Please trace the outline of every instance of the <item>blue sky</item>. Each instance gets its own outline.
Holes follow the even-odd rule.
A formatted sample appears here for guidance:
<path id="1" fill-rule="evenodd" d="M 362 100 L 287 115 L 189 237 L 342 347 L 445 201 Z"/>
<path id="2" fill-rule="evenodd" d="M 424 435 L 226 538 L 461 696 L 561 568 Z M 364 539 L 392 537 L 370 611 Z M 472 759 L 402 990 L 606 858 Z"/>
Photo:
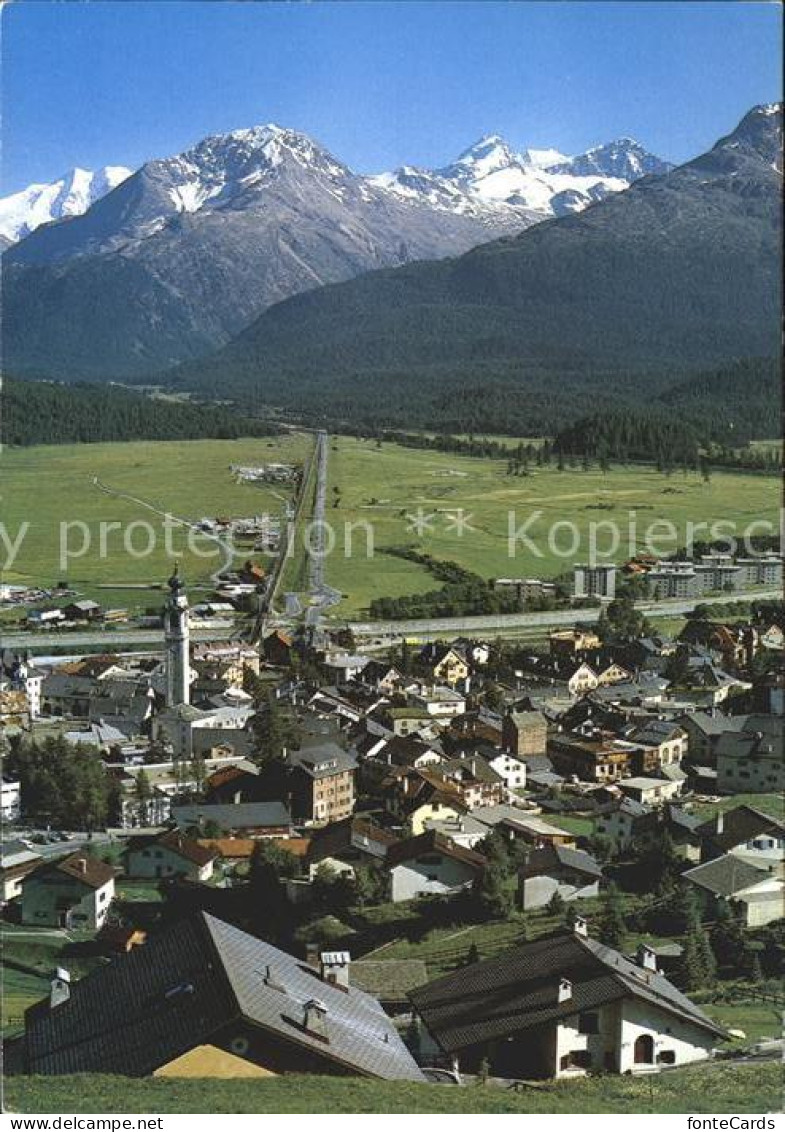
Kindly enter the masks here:
<path id="1" fill-rule="evenodd" d="M 172 154 L 208 134 L 270 121 L 309 132 L 358 171 L 377 171 L 405 163 L 437 165 L 447 161 L 485 132 L 500 132 L 519 148 L 553 146 L 570 153 L 621 135 L 633 135 L 659 155 L 677 161 L 692 157 L 733 127 L 751 105 L 781 99 L 781 9 L 775 4 L 748 2 L 462 2 L 246 3 L 163 0 L 49 3 L 21 0 L 3 8 L 2 192 L 10 192 L 34 180 L 51 180 L 73 165 L 140 164 L 147 158 Z"/>

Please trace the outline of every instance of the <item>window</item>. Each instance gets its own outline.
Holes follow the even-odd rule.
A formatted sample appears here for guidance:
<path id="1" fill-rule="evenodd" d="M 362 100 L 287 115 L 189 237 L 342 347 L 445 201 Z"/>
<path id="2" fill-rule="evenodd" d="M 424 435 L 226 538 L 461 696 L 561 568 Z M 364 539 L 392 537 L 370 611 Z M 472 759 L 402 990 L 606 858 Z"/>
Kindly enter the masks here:
<path id="1" fill-rule="evenodd" d="M 592 1063 L 591 1056 L 588 1050 L 574 1050 L 562 1056 L 559 1067 L 563 1070 L 567 1070 L 572 1068 L 589 1069 Z"/>
<path id="2" fill-rule="evenodd" d="M 674 1050 L 662 1050 L 657 1055 L 657 1063 L 671 1065 L 675 1064 L 676 1060 L 676 1055 Z"/>
<path id="3" fill-rule="evenodd" d="M 599 1014 L 596 1012 L 584 1012 L 579 1015 L 579 1022 L 578 1029 L 580 1034 L 595 1034 L 599 1033 Z"/>

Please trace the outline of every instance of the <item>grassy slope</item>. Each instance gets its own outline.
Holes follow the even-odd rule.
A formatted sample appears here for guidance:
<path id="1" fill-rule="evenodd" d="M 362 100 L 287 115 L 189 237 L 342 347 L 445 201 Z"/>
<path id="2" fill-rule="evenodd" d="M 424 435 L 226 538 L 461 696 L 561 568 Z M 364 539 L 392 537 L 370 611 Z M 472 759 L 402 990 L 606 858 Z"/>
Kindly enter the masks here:
<path id="1" fill-rule="evenodd" d="M 336 1113 L 597 1113 L 601 1112 L 680 1113 L 777 1112 L 781 1103 L 781 1069 L 774 1062 L 758 1065 L 704 1065 L 645 1078 L 605 1077 L 555 1084 L 518 1094 L 489 1087 L 456 1087 L 299 1076 L 261 1081 L 136 1080 L 86 1075 L 63 1078 L 10 1078 L 6 1081 L 5 1108 L 10 1111 L 105 1113 L 129 1112 L 148 1113 Z"/>
<path id="2" fill-rule="evenodd" d="M 626 533 L 630 511 L 636 512 L 639 537 L 650 523 L 662 518 L 674 521 L 683 536 L 687 520 L 710 523 L 720 518 L 746 524 L 756 517 L 776 521 L 779 488 L 776 477 L 715 473 L 707 485 L 697 474 L 666 477 L 650 467 L 615 467 L 604 475 L 596 468 L 589 471 L 533 468 L 527 478 L 507 476 L 505 462 L 410 449 L 386 442 L 378 449 L 375 441 L 340 437 L 329 456 L 328 518 L 338 524 L 338 544 L 327 565 L 327 581 L 350 596 L 338 609 L 342 615 L 360 615 L 373 597 L 396 596 L 438 588 L 440 584 L 419 565 L 378 553 L 383 546 L 415 545 L 441 559 L 453 560 L 486 577 L 551 576 L 570 569 L 573 561 L 586 556 L 588 524 L 612 520 Z M 579 552 L 559 557 L 547 547 L 547 535 L 553 521 L 571 519 L 583 534 Z M 545 552 L 541 559 L 519 543 L 514 558 L 508 555 L 508 513 L 513 511 L 519 526 L 532 512 L 541 511 L 542 516 L 526 532 Z M 372 523 L 376 553 L 371 565 L 365 556 L 365 539 L 360 529 L 355 533 L 353 557 L 344 557 L 343 527 L 346 521 Z M 434 514 L 433 529 L 420 538 L 407 528 L 407 516 L 421 507 L 426 514 Z M 463 508 L 473 529 L 460 535 L 448 530 L 442 511 Z M 570 548 L 566 530 L 557 535 L 557 547 Z M 334 486 L 341 488 L 340 507 L 332 508 Z M 672 553 L 678 547 L 661 545 L 663 552 Z M 597 503 L 610 504 L 612 509 L 596 510 Z"/>
<path id="3" fill-rule="evenodd" d="M 280 496 L 291 494 L 285 485 L 260 486 L 236 483 L 229 473 L 229 464 L 300 461 L 305 455 L 309 441 L 299 433 L 290 436 L 229 441 L 210 440 L 147 442 L 39 447 L 3 451 L 0 461 L 3 480 L 3 518 L 12 540 L 23 521 L 32 524 L 12 569 L 3 571 L 4 582 L 51 584 L 67 574 L 70 583 L 88 591 L 99 582 L 160 582 L 172 568 L 166 554 L 160 517 L 136 504 L 106 495 L 91 483 L 95 475 L 107 486 L 138 497 L 171 514 L 191 520 L 214 515 L 246 516 L 263 512 L 280 513 L 284 507 Z M 125 525 L 141 519 L 155 526 L 158 546 L 150 557 L 134 558 L 123 550 L 123 532 L 107 532 L 108 557 L 99 555 L 99 523 L 119 521 Z M 67 572 L 59 569 L 59 523 L 78 520 L 89 524 L 94 550 L 83 558 L 74 559 Z M 184 567 L 188 582 L 205 581 L 221 561 L 221 557 L 197 557 L 185 550 Z M 132 591 L 118 590 L 109 597 L 106 591 L 97 591 L 104 603 L 135 604 Z M 184 547 L 185 535 L 177 530 L 171 538 L 176 552 Z M 74 529 L 73 544 L 77 548 L 80 538 Z M 137 546 L 145 541 L 139 531 Z M 211 549 L 203 540 L 201 549 Z"/>

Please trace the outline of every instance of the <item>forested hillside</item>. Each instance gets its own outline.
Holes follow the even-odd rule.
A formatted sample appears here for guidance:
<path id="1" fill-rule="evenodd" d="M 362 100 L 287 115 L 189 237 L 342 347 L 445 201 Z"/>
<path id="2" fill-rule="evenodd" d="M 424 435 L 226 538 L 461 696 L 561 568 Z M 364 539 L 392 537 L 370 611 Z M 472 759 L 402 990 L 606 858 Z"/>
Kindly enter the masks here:
<path id="1" fill-rule="evenodd" d="M 271 422 L 239 415 L 224 407 L 155 398 L 117 386 L 85 384 L 65 385 L 5 378 L 0 403 L 0 439 L 4 445 L 24 446 L 28 445 L 133 440 L 158 440 L 208 438 L 228 439 L 244 436 L 269 435 L 279 430 Z"/>

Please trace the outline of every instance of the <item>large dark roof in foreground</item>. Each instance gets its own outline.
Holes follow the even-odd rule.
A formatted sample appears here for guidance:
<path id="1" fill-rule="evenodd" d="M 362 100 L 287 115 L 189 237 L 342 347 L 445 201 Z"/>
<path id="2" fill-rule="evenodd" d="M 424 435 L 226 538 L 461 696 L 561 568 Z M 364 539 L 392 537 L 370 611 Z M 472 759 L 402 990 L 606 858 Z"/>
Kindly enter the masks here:
<path id="1" fill-rule="evenodd" d="M 566 933 L 538 939 L 499 956 L 464 968 L 411 993 L 410 998 L 429 1030 L 445 1051 L 452 1052 L 483 1042 L 512 1035 L 634 995 L 720 1036 L 724 1032 L 663 976 L 639 967 L 619 953 L 591 939 Z M 560 978 L 568 978 L 573 984 L 572 998 L 562 1003 L 556 1000 Z"/>
<path id="2" fill-rule="evenodd" d="M 143 1076 L 205 1041 L 228 1024 L 243 1019 L 286 1042 L 320 1054 L 353 1072 L 389 1079 L 422 1079 L 419 1070 L 376 1000 L 357 988 L 339 989 L 324 982 L 304 962 L 204 912 L 193 919 L 180 922 L 152 940 L 73 984 L 70 1000 L 51 1012 L 46 1000 L 31 1007 L 26 1016 L 27 1071 L 40 1074 L 109 1073 Z M 316 998 L 326 1009 L 327 1040 L 311 1034 L 300 1025 L 305 1003 Z"/>

